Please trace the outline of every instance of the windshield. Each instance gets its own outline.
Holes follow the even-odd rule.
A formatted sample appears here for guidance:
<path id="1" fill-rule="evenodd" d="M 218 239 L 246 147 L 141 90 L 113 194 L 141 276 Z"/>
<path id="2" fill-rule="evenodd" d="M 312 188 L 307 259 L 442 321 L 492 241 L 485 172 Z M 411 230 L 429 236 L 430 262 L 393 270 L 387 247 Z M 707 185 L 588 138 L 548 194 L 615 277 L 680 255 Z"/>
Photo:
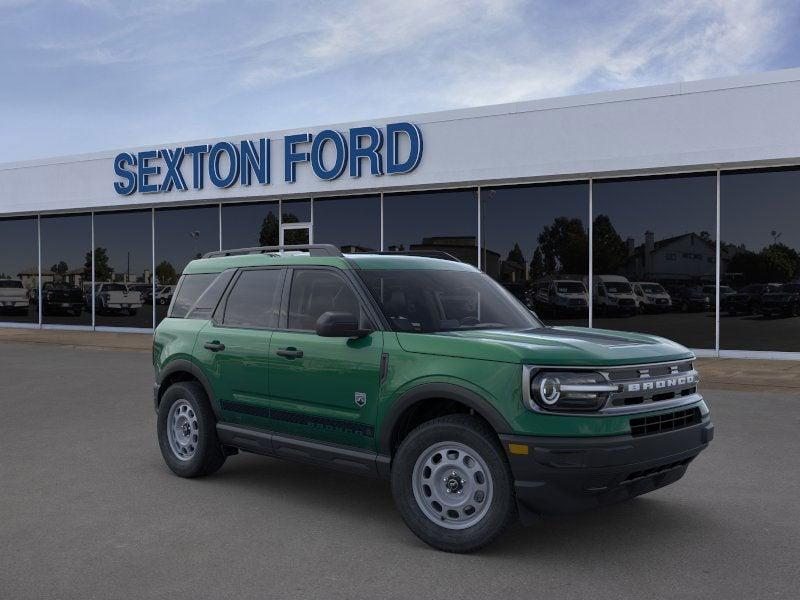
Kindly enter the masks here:
<path id="1" fill-rule="evenodd" d="M 365 283 L 386 317 L 396 331 L 424 333 L 479 329 L 514 329 L 519 330 L 543 327 L 541 323 L 524 306 L 502 287 L 484 274 L 468 271 L 423 270 L 359 270 L 358 273 Z"/>
<path id="2" fill-rule="evenodd" d="M 644 292 L 648 294 L 664 294 L 665 292 L 664 288 L 659 284 L 645 283 L 647 284 L 641 284 L 641 287 Z"/>
<path id="3" fill-rule="evenodd" d="M 23 288 L 22 282 L 18 280 L 0 280 L 0 288 Z"/>
<path id="4" fill-rule="evenodd" d="M 607 292 L 611 294 L 631 294 L 631 287 L 629 283 L 617 282 L 606 282 L 605 285 Z"/>
<path id="5" fill-rule="evenodd" d="M 572 281 L 561 281 L 556 283 L 556 288 L 558 293 L 563 294 L 580 294 L 586 291 L 584 286 L 582 282 Z"/>

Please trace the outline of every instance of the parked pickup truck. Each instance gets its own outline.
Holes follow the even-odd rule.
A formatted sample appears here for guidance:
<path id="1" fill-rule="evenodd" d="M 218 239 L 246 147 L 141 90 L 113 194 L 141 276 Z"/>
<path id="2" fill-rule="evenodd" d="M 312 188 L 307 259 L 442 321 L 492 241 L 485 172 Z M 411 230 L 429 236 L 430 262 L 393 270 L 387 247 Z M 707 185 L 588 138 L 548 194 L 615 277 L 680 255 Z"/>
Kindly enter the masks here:
<path id="1" fill-rule="evenodd" d="M 21 280 L 17 279 L 4 279 L 0 281 L 0 312 L 7 314 L 11 313 L 20 314 L 27 314 L 29 305 L 29 295 Z"/>
<path id="2" fill-rule="evenodd" d="M 129 289 L 125 284 L 119 283 L 95 283 L 95 309 L 97 314 L 116 314 L 127 313 L 130 315 L 135 315 L 137 311 L 142 305 L 142 297 L 139 291 Z M 91 306 L 91 294 L 87 293 L 86 302 L 89 307 Z"/>
<path id="3" fill-rule="evenodd" d="M 462 262 L 405 254 L 343 254 L 333 246 L 321 244 L 213 252 L 185 267 L 168 313 L 154 333 L 156 435 L 165 464 L 178 476 L 191 478 L 215 473 L 230 455 L 245 451 L 388 479 L 399 514 L 414 534 L 433 547 L 452 552 L 470 552 L 485 546 L 518 520 L 529 524 L 536 515 L 575 512 L 625 500 L 676 482 L 713 438 L 713 427 L 700 390 L 692 352 L 676 343 L 650 335 L 575 327 L 549 327 L 489 276 Z M 324 480 L 320 480 L 315 493 L 325 498 Z"/>
<path id="4" fill-rule="evenodd" d="M 44 314 L 54 314 L 58 313 L 67 314 L 71 314 L 77 316 L 81 314 L 84 308 L 84 299 L 80 288 L 66 283 L 56 282 L 45 282 L 42 287 L 42 309 Z"/>

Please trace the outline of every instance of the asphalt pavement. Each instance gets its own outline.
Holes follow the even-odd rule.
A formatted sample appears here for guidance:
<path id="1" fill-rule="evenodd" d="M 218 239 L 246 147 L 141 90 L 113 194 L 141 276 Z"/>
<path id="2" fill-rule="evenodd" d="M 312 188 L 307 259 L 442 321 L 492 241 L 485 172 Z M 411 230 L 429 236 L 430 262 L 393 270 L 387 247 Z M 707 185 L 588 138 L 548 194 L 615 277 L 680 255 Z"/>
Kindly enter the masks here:
<path id="1" fill-rule="evenodd" d="M 405 527 L 394 508 L 387 483 L 247 454 L 232 457 L 216 475 L 202 480 L 181 480 L 166 469 L 157 448 L 151 397 L 152 369 L 147 351 L 125 351 L 0 341 L 0 598 L 119 599 L 142 598 L 317 598 L 321 599 L 538 598 L 644 599 L 677 598 L 797 598 L 800 593 L 800 394 L 704 390 L 716 424 L 716 438 L 679 483 L 621 505 L 579 515 L 543 519 L 531 528 L 517 527 L 482 552 L 466 556 L 441 553 L 425 546 Z"/>

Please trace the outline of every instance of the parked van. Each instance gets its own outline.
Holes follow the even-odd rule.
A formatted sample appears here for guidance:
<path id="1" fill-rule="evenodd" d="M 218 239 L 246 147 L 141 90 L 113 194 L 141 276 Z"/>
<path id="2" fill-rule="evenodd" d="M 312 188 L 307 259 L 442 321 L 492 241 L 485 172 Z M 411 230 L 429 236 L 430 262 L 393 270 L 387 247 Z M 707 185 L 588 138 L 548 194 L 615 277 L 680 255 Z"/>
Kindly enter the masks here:
<path id="1" fill-rule="evenodd" d="M 634 282 L 632 285 L 636 298 L 638 307 L 640 312 L 654 313 L 659 312 L 666 312 L 670 310 L 672 305 L 671 297 L 661 284 L 652 282 Z"/>
<path id="2" fill-rule="evenodd" d="M 594 310 L 603 315 L 619 315 L 630 316 L 638 313 L 638 303 L 631 284 L 626 277 L 617 275 L 598 275 L 593 278 L 593 296 Z"/>

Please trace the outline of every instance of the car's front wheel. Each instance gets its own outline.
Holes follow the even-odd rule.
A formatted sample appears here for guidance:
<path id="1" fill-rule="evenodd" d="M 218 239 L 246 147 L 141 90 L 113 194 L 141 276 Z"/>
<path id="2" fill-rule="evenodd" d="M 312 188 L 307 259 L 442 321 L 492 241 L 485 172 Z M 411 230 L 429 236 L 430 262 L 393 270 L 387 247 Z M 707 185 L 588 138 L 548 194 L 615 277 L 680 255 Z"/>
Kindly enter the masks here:
<path id="1" fill-rule="evenodd" d="M 403 520 L 418 537 L 435 548 L 450 552 L 469 552 L 477 550 L 494 540 L 516 519 L 516 505 L 511 471 L 495 433 L 481 420 L 473 416 L 460 414 L 441 417 L 420 425 L 405 438 L 397 451 L 392 464 L 391 479 L 393 496 Z"/>
<path id="2" fill-rule="evenodd" d="M 218 439 L 216 431 L 216 421 L 203 387 L 198 382 L 176 382 L 165 391 L 159 405 L 157 423 L 157 431 L 159 446 L 163 457 L 168 467 L 177 475 L 189 478 L 212 474 L 218 470 L 225 461 L 226 456 Z"/>

